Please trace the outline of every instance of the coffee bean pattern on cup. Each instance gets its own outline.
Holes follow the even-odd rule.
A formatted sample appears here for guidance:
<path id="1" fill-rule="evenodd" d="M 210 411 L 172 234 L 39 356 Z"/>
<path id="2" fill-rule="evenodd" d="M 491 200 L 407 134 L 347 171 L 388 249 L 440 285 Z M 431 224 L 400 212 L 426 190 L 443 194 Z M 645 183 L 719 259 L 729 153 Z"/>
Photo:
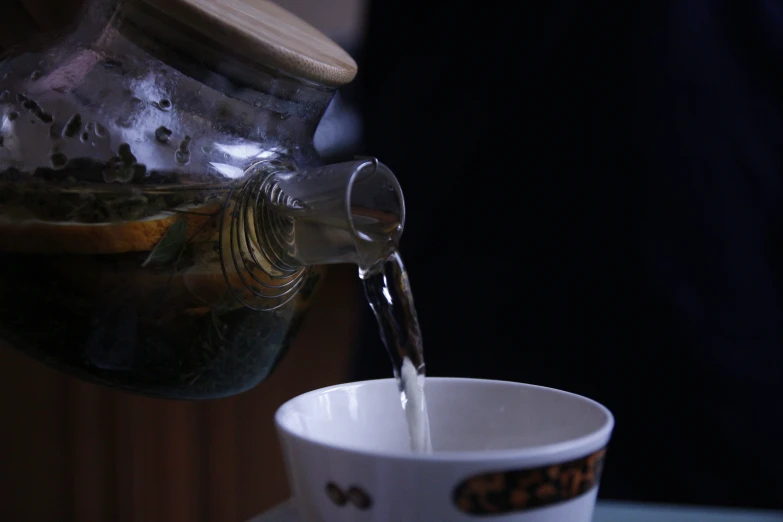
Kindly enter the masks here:
<path id="1" fill-rule="evenodd" d="M 588 492 L 598 485 L 603 467 L 606 449 L 604 448 L 588 456 L 568 462 L 531 469 L 491 472 L 472 477 L 460 483 L 454 491 L 453 500 L 459 510 L 467 514 L 481 515 L 509 513 L 538 508 L 570 500 Z"/>
<path id="2" fill-rule="evenodd" d="M 330 482 L 326 485 L 326 494 L 336 505 L 341 507 L 350 504 L 361 510 L 368 510 L 372 505 L 372 499 L 364 490 L 355 486 L 351 486 L 345 493 L 336 483 Z"/>

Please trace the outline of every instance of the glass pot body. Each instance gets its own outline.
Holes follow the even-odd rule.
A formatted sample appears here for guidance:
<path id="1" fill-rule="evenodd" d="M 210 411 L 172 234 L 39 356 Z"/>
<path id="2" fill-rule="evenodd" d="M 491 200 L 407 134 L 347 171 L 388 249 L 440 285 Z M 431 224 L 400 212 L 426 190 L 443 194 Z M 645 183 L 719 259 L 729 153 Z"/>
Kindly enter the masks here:
<path id="1" fill-rule="evenodd" d="M 79 378 L 151 396 L 180 399 L 216 398 L 248 390 L 269 375 L 285 352 L 300 323 L 321 271 L 313 268 L 279 269 L 264 261 L 256 272 L 244 270 L 241 263 L 264 256 L 250 247 L 253 232 L 237 222 L 245 181 L 262 171 L 314 167 L 321 163 L 312 142 L 315 130 L 335 90 L 243 63 L 241 58 L 224 55 L 177 26 L 129 2 L 93 4 L 76 29 L 56 41 L 11 51 L 0 66 L 0 341 Z"/>

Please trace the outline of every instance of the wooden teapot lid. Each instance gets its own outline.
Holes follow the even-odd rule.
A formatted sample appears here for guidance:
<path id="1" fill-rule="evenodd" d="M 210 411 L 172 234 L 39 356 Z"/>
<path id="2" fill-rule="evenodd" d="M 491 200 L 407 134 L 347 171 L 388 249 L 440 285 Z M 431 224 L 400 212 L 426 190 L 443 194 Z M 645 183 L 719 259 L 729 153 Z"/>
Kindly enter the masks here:
<path id="1" fill-rule="evenodd" d="M 151 5 L 207 37 L 232 49 L 249 59 L 294 76 L 328 86 L 338 87 L 351 82 L 357 73 L 357 65 L 351 56 L 338 45 L 312 26 L 269 0 L 143 0 Z"/>

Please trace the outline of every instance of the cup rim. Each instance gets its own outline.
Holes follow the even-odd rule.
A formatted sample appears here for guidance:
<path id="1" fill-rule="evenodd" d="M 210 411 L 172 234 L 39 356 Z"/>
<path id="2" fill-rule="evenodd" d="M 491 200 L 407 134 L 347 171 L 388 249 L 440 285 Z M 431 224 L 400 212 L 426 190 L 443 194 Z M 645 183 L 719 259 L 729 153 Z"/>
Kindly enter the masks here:
<path id="1" fill-rule="evenodd" d="M 611 436 L 614 426 L 614 417 L 609 409 L 598 402 L 585 396 L 550 387 L 504 380 L 483 379 L 456 377 L 427 377 L 427 382 L 443 382 L 479 384 L 484 383 L 507 385 L 520 388 L 535 389 L 569 396 L 597 407 L 605 416 L 605 421 L 600 428 L 590 433 L 569 440 L 526 448 L 471 451 L 439 451 L 431 453 L 419 453 L 388 450 L 370 450 L 342 444 L 326 442 L 302 435 L 285 426 L 281 420 L 285 409 L 291 405 L 294 401 L 315 395 L 319 395 L 343 388 L 389 382 L 396 383 L 394 378 L 374 379 L 338 384 L 306 392 L 288 400 L 279 407 L 275 414 L 275 424 L 279 434 L 322 449 L 337 450 L 359 456 L 401 461 L 441 461 L 466 462 L 470 461 L 495 462 L 514 460 L 537 460 L 543 458 L 555 458 L 559 455 L 571 452 L 575 448 L 584 447 L 587 452 L 596 450 L 606 445 Z"/>

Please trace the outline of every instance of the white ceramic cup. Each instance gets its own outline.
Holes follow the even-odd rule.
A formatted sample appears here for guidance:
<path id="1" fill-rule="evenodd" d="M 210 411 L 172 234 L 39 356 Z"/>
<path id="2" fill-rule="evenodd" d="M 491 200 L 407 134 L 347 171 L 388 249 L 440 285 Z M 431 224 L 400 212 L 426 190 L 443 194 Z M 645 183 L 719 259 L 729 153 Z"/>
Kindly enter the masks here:
<path id="1" fill-rule="evenodd" d="M 452 378 L 427 378 L 426 391 L 434 453 L 426 454 L 411 453 L 409 438 L 396 382 L 392 379 L 345 384 L 306 393 L 287 402 L 277 411 L 276 420 L 294 501 L 302 522 L 450 522 L 488 520 L 495 522 L 591 522 L 604 456 L 615 423 L 609 410 L 588 398 L 553 389 L 510 382 Z"/>

